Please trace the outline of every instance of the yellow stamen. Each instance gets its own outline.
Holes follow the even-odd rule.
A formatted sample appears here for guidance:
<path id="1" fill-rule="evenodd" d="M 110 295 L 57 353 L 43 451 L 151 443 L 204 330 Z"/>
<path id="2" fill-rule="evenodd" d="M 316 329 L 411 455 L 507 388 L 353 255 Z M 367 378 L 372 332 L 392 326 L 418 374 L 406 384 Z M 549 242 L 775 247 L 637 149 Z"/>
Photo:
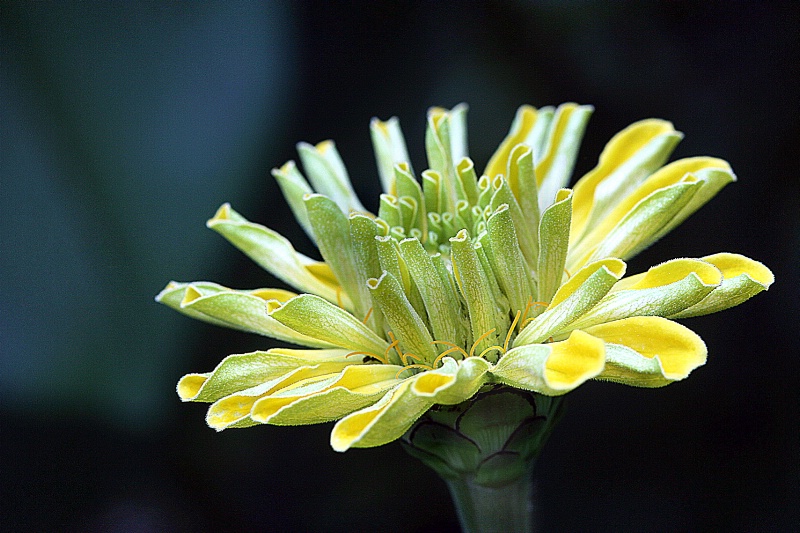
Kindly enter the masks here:
<path id="1" fill-rule="evenodd" d="M 567 275 L 568 279 L 571 278 L 571 275 L 569 271 L 565 268 L 563 269 L 564 271 Z"/>
<path id="2" fill-rule="evenodd" d="M 384 356 L 387 361 L 389 360 L 389 352 L 397 345 L 399 341 L 395 340 L 385 349 Z"/>
<path id="3" fill-rule="evenodd" d="M 502 355 L 505 353 L 502 347 L 498 345 L 494 345 L 485 349 L 480 353 L 478 357 L 483 358 L 484 355 L 492 350 L 496 350 Z"/>
<path id="4" fill-rule="evenodd" d="M 460 351 L 464 357 L 469 357 L 469 354 L 462 348 L 451 342 L 438 340 L 434 340 L 431 344 L 443 344 L 451 347 L 451 349 L 445 351 L 444 353 L 451 353 L 454 351 Z"/>
<path id="5" fill-rule="evenodd" d="M 396 374 L 395 379 L 399 379 L 400 374 L 406 370 L 410 368 L 422 368 L 428 370 L 433 370 L 433 368 L 427 365 L 419 364 L 411 364 L 413 365 L 408 365 L 403 368 Z"/>
<path id="6" fill-rule="evenodd" d="M 497 328 L 493 328 L 481 335 L 473 344 L 470 350 L 468 357 L 472 357 L 474 355 L 474 351 L 476 347 L 480 342 L 493 333 L 496 329 Z"/>
<path id="7" fill-rule="evenodd" d="M 391 331 L 390 332 L 389 330 L 388 335 L 392 341 L 392 345 L 391 343 L 389 347 L 390 350 L 393 346 L 394 347 L 398 354 L 401 360 L 403 360 L 404 355 L 399 347 L 399 341 L 396 339 Z M 387 359 L 388 357 L 388 352 L 387 354 Z"/>
<path id="8" fill-rule="evenodd" d="M 409 366 L 407 362 L 407 360 L 409 357 L 417 361 L 421 361 L 423 359 L 421 358 L 412 353 L 408 352 L 401 356 L 402 361 L 405 366 Z"/>
<path id="9" fill-rule="evenodd" d="M 362 321 L 362 323 L 366 324 L 370 317 L 373 311 L 373 309 L 374 308 L 370 307 L 366 315 Z"/>
<path id="10" fill-rule="evenodd" d="M 511 336 L 518 321 L 520 318 L 522 312 L 518 311 L 517 312 L 514 319 L 508 331 L 502 350 L 502 355 L 507 351 Z"/>

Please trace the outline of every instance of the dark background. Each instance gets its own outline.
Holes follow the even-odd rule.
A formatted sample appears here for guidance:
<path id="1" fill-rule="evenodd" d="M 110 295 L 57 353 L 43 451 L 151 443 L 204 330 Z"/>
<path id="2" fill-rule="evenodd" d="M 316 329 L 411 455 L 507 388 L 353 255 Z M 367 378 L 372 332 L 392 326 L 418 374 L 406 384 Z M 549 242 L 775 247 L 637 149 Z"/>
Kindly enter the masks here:
<path id="1" fill-rule="evenodd" d="M 1 168 L 0 283 L 0 529 L 10 531 L 456 531 L 457 522 L 444 484 L 395 445 L 337 454 L 327 445 L 330 425 L 298 428 L 261 427 L 215 433 L 204 425 L 205 405 L 179 404 L 173 385 L 183 373 L 210 370 L 223 356 L 276 345 L 269 340 L 196 323 L 151 300 L 168 280 L 212 280 L 241 289 L 278 284 L 203 225 L 222 202 L 290 237 L 304 253 L 315 253 L 294 222 L 268 170 L 295 156 L 295 142 L 335 139 L 364 204 L 376 210 L 378 183 L 368 132 L 370 117 L 400 116 L 415 168 L 422 169 L 425 109 L 469 102 L 470 151 L 480 169 L 507 131 L 517 107 L 575 101 L 596 106 L 578 161 L 577 175 L 590 169 L 609 137 L 636 119 L 669 118 L 686 135 L 673 158 L 708 154 L 730 160 L 739 179 L 675 231 L 631 262 L 630 273 L 674 257 L 736 251 L 765 262 L 778 278 L 772 290 L 731 311 L 686 321 L 709 344 L 709 362 L 686 381 L 655 391 L 591 382 L 569 395 L 569 411 L 546 448 L 536 472 L 537 518 L 543 531 L 785 531 L 800 528 L 799 366 L 800 186 L 798 158 L 800 21 L 799 3 L 638 2 L 634 3 L 423 2 L 301 3 L 1 2 L 0 95 Z"/>

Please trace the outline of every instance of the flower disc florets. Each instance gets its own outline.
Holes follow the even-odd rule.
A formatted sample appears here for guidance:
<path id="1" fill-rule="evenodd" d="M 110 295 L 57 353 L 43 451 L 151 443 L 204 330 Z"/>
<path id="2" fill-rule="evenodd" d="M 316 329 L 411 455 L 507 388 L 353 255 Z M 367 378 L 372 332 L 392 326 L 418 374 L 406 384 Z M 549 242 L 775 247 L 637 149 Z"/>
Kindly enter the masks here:
<path id="1" fill-rule="evenodd" d="M 633 124 L 610 140 L 595 169 L 566 189 L 591 107 L 565 104 L 556 109 L 521 107 L 508 135 L 479 177 L 466 153 L 466 106 L 430 110 L 426 138 L 428 169 L 415 178 L 397 119 L 370 124 L 383 189 L 376 216 L 361 206 L 333 142 L 297 145 L 308 181 L 292 161 L 273 172 L 299 223 L 318 246 L 323 262 L 301 255 L 282 236 L 239 215 L 226 203 L 208 223 L 253 260 L 302 294 L 276 289 L 236 291 L 208 282 L 170 283 L 157 300 L 196 318 L 265 335 L 312 349 L 278 349 L 226 357 L 212 373 L 186 375 L 177 386 L 182 400 L 211 402 L 207 420 L 216 430 L 262 423 L 289 425 L 338 420 L 331 437 L 335 450 L 378 445 L 397 439 L 431 406 L 460 404 L 488 385 L 500 384 L 552 396 L 561 395 L 593 378 L 655 388 L 684 378 L 706 360 L 706 346 L 696 334 L 672 320 L 714 312 L 740 303 L 768 287 L 774 279 L 766 266 L 739 255 L 724 253 L 697 259 L 677 259 L 625 278 L 625 261 L 675 227 L 735 178 L 727 162 L 709 157 L 685 158 L 663 166 L 681 136 L 668 122 L 650 119 Z"/>

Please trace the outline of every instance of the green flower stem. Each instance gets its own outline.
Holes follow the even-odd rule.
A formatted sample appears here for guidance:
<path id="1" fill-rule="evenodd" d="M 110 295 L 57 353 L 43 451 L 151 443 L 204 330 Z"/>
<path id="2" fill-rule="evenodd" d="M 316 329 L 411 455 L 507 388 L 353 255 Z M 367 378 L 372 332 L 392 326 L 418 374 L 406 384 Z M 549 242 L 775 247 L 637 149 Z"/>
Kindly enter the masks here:
<path id="1" fill-rule="evenodd" d="M 438 406 L 430 410 L 406 433 L 401 441 L 408 452 L 436 471 L 447 483 L 454 501 L 462 528 L 466 532 L 510 531 L 529 532 L 533 529 L 531 482 L 534 463 L 562 411 L 561 397 L 550 397 L 500 385 L 480 392 L 468 401 L 452 406 Z"/>
<path id="2" fill-rule="evenodd" d="M 533 516 L 532 485 L 530 477 L 526 475 L 507 485 L 496 488 L 482 486 L 469 479 L 464 478 L 460 479 L 448 480 L 447 484 L 454 502 L 462 529 L 466 533 L 511 532 L 533 532 Z"/>

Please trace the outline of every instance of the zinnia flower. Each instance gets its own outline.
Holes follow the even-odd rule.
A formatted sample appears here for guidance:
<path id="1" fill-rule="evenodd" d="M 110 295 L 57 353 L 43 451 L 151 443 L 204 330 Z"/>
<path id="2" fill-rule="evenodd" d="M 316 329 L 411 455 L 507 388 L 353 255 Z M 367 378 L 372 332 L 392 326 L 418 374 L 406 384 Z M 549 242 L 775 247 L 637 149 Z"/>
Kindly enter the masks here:
<path id="1" fill-rule="evenodd" d="M 400 438 L 430 408 L 460 404 L 496 385 L 559 397 L 592 378 L 645 387 L 660 387 L 684 378 L 706 361 L 707 349 L 700 337 L 674 320 L 710 313 L 740 304 L 771 285 L 774 276 L 765 265 L 729 252 L 669 261 L 627 278 L 625 261 L 673 229 L 735 178 L 727 161 L 708 157 L 686 158 L 664 165 L 681 136 L 668 121 L 650 119 L 629 126 L 610 140 L 594 169 L 567 188 L 591 107 L 565 103 L 556 109 L 520 107 L 509 133 L 479 177 L 466 153 L 466 106 L 429 111 L 426 138 L 428 169 L 415 178 L 397 119 L 371 122 L 371 131 L 383 190 L 376 215 L 367 211 L 358 199 L 333 141 L 297 145 L 305 176 L 292 161 L 273 172 L 297 220 L 319 248 L 323 262 L 301 255 L 279 233 L 249 221 L 225 203 L 207 224 L 262 267 L 300 293 L 279 289 L 234 290 L 209 282 L 169 283 L 156 299 L 193 318 L 272 337 L 307 349 L 281 348 L 228 356 L 211 372 L 183 376 L 177 388 L 181 400 L 210 402 L 206 422 L 216 430 L 257 424 L 294 425 L 335 421 L 330 441 L 335 450 L 382 445 Z"/>

